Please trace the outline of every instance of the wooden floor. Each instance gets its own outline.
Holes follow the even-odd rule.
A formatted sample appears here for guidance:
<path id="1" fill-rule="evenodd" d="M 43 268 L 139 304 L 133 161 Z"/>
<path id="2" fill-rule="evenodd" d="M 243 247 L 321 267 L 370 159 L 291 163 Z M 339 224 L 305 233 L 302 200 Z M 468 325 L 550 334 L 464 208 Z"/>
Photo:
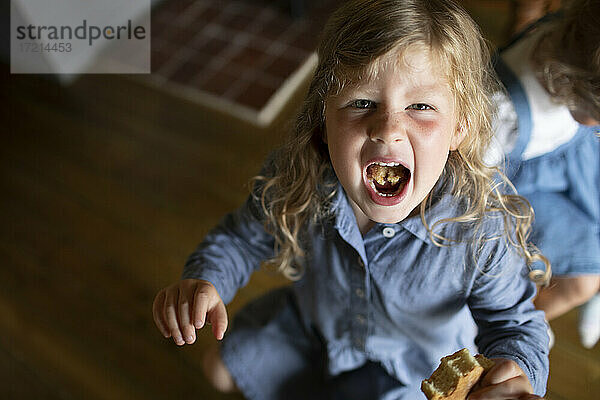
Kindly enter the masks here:
<path id="1" fill-rule="evenodd" d="M 221 398 L 205 385 L 200 372 L 200 357 L 210 335 L 202 333 L 198 345 L 179 349 L 159 335 L 150 317 L 153 296 L 161 287 L 178 280 L 186 257 L 223 214 L 240 204 L 247 194 L 246 181 L 257 172 L 266 153 L 280 140 L 273 130 L 260 130 L 199 109 L 195 106 L 157 93 L 127 80 L 104 76 L 85 78 L 69 90 L 37 77 L 9 75 L 4 65 L 0 83 L 1 119 L 8 122 L 0 149 L 0 258 L 4 261 L 0 273 L 0 399 L 134 399 Z M 232 304 L 232 312 L 251 297 L 283 281 L 260 273 Z"/>
<path id="2" fill-rule="evenodd" d="M 151 305 L 154 294 L 162 287 L 178 279 L 186 257 L 220 216 L 240 204 L 247 194 L 246 182 L 258 169 L 264 156 L 280 139 L 284 119 L 292 113 L 293 103 L 273 128 L 261 130 L 154 91 L 127 79 L 108 76 L 86 77 L 69 90 L 39 77 L 9 75 L 6 66 L 2 66 L 0 82 L 0 117 L 9 124 L 0 147 L 0 254 L 3 264 L 0 273 L 0 399 L 240 399 L 236 396 L 219 396 L 206 385 L 199 368 L 202 352 L 212 340 L 208 332 L 200 332 L 197 345 L 179 348 L 161 337 L 152 322 Z M 600 346 L 586 351 L 577 340 L 574 311 L 553 323 L 557 341 L 551 355 L 550 400 L 597 399 L 600 392 Z M 247 300 L 284 281 L 260 272 L 239 294 L 229 309 L 231 315 Z"/>

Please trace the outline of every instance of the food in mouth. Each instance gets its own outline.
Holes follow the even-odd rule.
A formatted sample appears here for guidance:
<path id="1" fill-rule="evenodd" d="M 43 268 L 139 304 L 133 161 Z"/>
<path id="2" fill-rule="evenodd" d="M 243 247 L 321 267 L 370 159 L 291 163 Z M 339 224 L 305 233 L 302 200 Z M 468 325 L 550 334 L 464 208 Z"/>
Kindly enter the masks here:
<path id="1" fill-rule="evenodd" d="M 377 162 L 368 166 L 366 170 L 367 180 L 375 192 L 380 196 L 385 197 L 389 197 L 397 195 L 400 193 L 410 178 L 410 171 L 401 164 L 393 162 L 387 163 L 381 162 Z"/>

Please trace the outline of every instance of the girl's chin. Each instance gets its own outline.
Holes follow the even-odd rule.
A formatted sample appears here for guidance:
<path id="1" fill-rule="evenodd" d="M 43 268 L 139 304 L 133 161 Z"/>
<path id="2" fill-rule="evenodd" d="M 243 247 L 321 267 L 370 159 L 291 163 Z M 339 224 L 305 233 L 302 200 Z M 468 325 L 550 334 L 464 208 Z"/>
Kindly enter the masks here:
<path id="1" fill-rule="evenodd" d="M 394 212 L 393 214 L 389 213 L 376 213 L 372 213 L 372 217 L 371 220 L 377 223 L 386 224 L 394 224 L 402 222 L 403 220 L 407 218 L 409 213 L 399 212 Z"/>
<path id="2" fill-rule="evenodd" d="M 376 223 L 389 224 L 393 224 L 401 222 L 410 216 L 412 210 L 407 208 L 400 205 L 395 206 L 395 207 L 375 205 L 371 203 L 372 204 L 367 205 L 363 211 L 367 218 L 372 221 Z"/>

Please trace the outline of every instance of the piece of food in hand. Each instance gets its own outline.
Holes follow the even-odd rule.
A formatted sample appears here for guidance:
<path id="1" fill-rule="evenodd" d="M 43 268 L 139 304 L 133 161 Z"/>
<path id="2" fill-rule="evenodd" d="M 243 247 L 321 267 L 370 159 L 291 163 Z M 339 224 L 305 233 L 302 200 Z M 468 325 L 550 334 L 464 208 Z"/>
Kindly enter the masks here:
<path id="1" fill-rule="evenodd" d="M 442 358 L 440 365 L 433 373 L 430 378 L 422 381 L 421 389 L 429 400 L 465 400 L 470 390 L 478 381 L 484 372 L 488 370 L 494 365 L 493 361 L 480 354 L 473 357 L 467 349 L 462 349 L 451 355 Z"/>

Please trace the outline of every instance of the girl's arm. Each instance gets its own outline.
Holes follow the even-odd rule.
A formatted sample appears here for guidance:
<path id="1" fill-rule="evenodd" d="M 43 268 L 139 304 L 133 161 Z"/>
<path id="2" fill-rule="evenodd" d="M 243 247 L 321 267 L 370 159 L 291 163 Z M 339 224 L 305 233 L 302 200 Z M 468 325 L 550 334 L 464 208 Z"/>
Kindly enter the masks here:
<path id="1" fill-rule="evenodd" d="M 264 229 L 259 206 L 251 196 L 245 204 L 233 213 L 229 214 L 210 232 L 189 258 L 185 266 L 182 280 L 160 291 L 154 300 L 153 309 L 154 320 L 161 333 L 167 338 L 172 337 L 177 345 L 190 344 L 194 343 L 196 336 L 195 330 L 202 328 L 208 321 L 212 326 L 213 334 L 219 340 L 223 338 L 228 322 L 225 304 L 232 300 L 238 288 L 244 286 L 248 281 L 252 272 L 265 260 L 272 257 L 274 240 Z"/>
<path id="2" fill-rule="evenodd" d="M 237 290 L 248 282 L 251 274 L 260 266 L 261 262 L 273 257 L 274 253 L 274 238 L 265 231 L 262 218 L 262 211 L 257 201 L 251 195 L 244 205 L 234 212 L 225 216 L 217 226 L 209 232 L 197 249 L 191 254 L 186 263 L 183 274 L 183 279 L 200 279 L 210 282 L 215 288 L 223 302 L 228 303 L 232 300 Z"/>
<path id="3" fill-rule="evenodd" d="M 535 285 L 527 276 L 528 270 L 522 258 L 512 246 L 505 244 L 504 240 L 495 240 L 488 243 L 479 257 L 480 262 L 478 274 L 468 301 L 473 316 L 479 328 L 476 343 L 480 351 L 488 357 L 510 360 L 527 379 L 536 393 L 541 395 L 545 393 L 549 369 L 548 348 L 549 341 L 543 312 L 534 309 L 532 300 L 536 293 Z M 504 384 L 510 384 L 509 380 Z"/>

